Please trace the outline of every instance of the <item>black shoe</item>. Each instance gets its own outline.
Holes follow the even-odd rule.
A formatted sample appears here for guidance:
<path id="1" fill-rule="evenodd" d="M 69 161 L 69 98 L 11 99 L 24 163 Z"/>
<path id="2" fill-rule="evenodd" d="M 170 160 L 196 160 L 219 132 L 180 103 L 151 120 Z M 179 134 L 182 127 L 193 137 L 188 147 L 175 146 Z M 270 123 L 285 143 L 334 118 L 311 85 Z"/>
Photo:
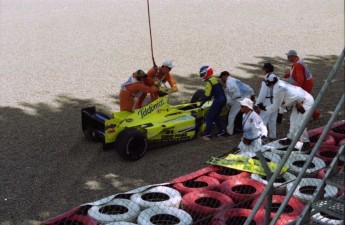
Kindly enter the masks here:
<path id="1" fill-rule="evenodd" d="M 310 152 L 311 149 L 310 142 L 304 142 L 302 146 L 300 151 L 303 153 L 305 153 L 305 154 Z"/>
<path id="2" fill-rule="evenodd" d="M 284 145 L 290 145 L 292 141 L 291 139 L 287 138 L 286 139 L 280 140 L 279 139 L 279 144 Z"/>

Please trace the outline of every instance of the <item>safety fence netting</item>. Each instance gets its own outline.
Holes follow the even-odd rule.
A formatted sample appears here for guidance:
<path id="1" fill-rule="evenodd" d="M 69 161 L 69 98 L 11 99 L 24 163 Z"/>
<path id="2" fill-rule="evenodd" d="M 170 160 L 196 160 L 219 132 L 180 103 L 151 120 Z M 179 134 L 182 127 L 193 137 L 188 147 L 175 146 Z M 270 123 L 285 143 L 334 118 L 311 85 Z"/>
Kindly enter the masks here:
<path id="1" fill-rule="evenodd" d="M 167 183 L 144 186 L 128 192 L 114 195 L 89 203 L 77 207 L 65 213 L 47 220 L 44 224 L 59 225 L 84 225 L 88 224 L 127 225 L 133 224 L 148 225 L 186 225 L 190 224 L 235 225 L 244 224 L 265 188 L 269 180 L 261 166 L 260 158 L 256 155 L 238 152 L 211 158 L 208 162 L 212 164 L 200 170 L 174 179 Z M 328 132 L 312 161 L 282 212 L 275 224 L 288 224 L 296 220 L 302 215 L 306 205 L 310 202 L 341 145 L 345 144 L 345 120 L 334 123 Z M 281 172 L 274 182 L 270 192 L 271 198 L 264 199 L 254 217 L 248 224 L 252 225 L 269 224 L 266 220 L 271 220 L 284 201 L 298 175 L 309 156 L 307 151 L 301 152 L 301 143 L 298 142 Z M 288 146 L 280 144 L 278 140 L 263 145 L 266 150 L 261 152 L 272 173 L 280 162 L 285 153 Z M 343 220 L 326 213 L 315 213 L 308 218 L 308 224 L 343 224 Z M 335 198 L 344 199 L 344 190 L 331 185 L 327 184 L 321 194 L 323 198 Z M 319 139 L 324 127 L 319 127 L 308 132 L 312 148 Z M 336 174 L 342 174 L 344 180 L 344 160 L 340 157 L 335 168 Z"/>

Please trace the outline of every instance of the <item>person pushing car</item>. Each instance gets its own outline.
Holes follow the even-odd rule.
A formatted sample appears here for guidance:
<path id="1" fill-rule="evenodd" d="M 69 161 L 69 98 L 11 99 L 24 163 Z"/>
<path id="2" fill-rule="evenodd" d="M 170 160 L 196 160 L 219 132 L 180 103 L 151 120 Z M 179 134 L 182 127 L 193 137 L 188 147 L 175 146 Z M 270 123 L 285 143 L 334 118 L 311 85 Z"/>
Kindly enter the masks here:
<path id="1" fill-rule="evenodd" d="M 120 96 L 120 111 L 133 111 L 134 104 L 134 100 L 135 98 L 141 96 L 144 92 L 145 94 L 147 93 L 154 94 L 158 92 L 158 88 L 154 86 L 150 87 L 144 84 L 143 81 L 147 76 L 143 70 L 138 70 L 132 74 L 127 81 L 122 84 L 119 96 Z"/>
<path id="2" fill-rule="evenodd" d="M 161 67 L 154 66 L 147 72 L 147 76 L 144 80 L 144 84 L 150 87 L 155 86 L 159 88 L 161 85 L 161 83 L 165 83 L 168 82 L 171 88 L 167 91 L 168 94 L 173 93 L 178 91 L 177 84 L 174 79 L 172 74 L 171 71 L 174 66 L 171 60 L 167 60 L 163 62 Z M 141 108 L 144 101 L 147 95 L 146 93 L 142 93 L 135 104 L 135 109 Z M 155 100 L 159 97 L 157 92 L 153 94 L 151 94 L 151 101 Z"/>

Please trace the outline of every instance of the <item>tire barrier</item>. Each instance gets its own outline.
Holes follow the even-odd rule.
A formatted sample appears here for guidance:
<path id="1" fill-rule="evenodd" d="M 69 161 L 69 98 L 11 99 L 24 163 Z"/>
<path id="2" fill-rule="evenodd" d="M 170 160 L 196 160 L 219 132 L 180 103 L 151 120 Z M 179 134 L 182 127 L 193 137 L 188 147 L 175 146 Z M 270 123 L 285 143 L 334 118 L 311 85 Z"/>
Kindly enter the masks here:
<path id="1" fill-rule="evenodd" d="M 278 195 L 285 195 L 286 193 L 286 188 L 288 183 L 290 183 L 296 179 L 296 176 L 288 172 L 286 172 L 283 174 L 278 176 L 273 184 L 273 194 Z M 251 177 L 251 179 L 256 180 L 266 185 L 268 184 L 268 181 L 266 176 L 264 176 L 256 174 L 252 174 Z"/>
<path id="2" fill-rule="evenodd" d="M 195 192 L 190 192 L 183 196 L 181 204 L 181 208 L 187 212 L 193 217 L 195 221 L 207 217 L 211 218 L 216 212 L 224 210 L 228 208 L 232 208 L 234 203 L 232 199 L 228 196 L 219 192 L 211 191 L 193 191 Z M 204 224 L 208 224 L 205 220 Z"/>
<path id="3" fill-rule="evenodd" d="M 279 163 L 281 161 L 281 157 L 277 154 L 269 151 L 265 151 L 264 153 L 263 151 L 263 155 L 266 161 L 266 162 L 270 162 Z M 240 155 L 252 158 L 258 160 L 259 160 L 259 157 L 257 156 L 252 156 L 254 157 L 250 156 L 254 153 L 248 152 L 242 152 L 238 155 Z"/>
<path id="4" fill-rule="evenodd" d="M 209 173 L 215 171 L 217 171 L 221 168 L 217 166 L 209 166 L 204 168 L 189 174 L 178 177 L 170 181 L 170 183 L 181 183 L 186 181 L 189 180 L 196 178 L 200 176 L 205 175 Z"/>
<path id="5" fill-rule="evenodd" d="M 252 210 L 248 209 L 238 208 L 232 208 L 234 209 L 225 210 L 217 213 L 212 219 L 211 225 L 222 225 L 235 224 L 239 225 L 244 223 L 251 213 Z M 265 223 L 264 219 L 265 217 L 265 212 L 262 210 L 258 210 L 250 224 L 260 225 L 264 225 Z"/>
<path id="6" fill-rule="evenodd" d="M 158 206 L 154 206 L 154 207 L 146 209 L 139 214 L 137 222 L 140 225 L 153 225 L 164 224 L 185 225 L 190 225 L 194 222 L 193 221 L 192 217 L 186 212 L 180 209 L 174 207 Z"/>
<path id="7" fill-rule="evenodd" d="M 241 179 L 233 180 L 228 180 L 221 183 L 220 187 L 220 191 L 225 194 L 231 197 L 234 202 L 236 207 L 238 208 L 240 207 L 245 208 L 249 207 L 254 199 L 262 193 L 265 188 L 264 184 L 258 181 L 248 178 L 239 178 Z"/>
<path id="8" fill-rule="evenodd" d="M 328 132 L 328 134 L 332 135 L 338 142 L 342 140 L 343 139 L 345 139 L 345 124 L 338 126 L 330 129 Z"/>
<path id="9" fill-rule="evenodd" d="M 286 164 L 289 168 L 289 172 L 297 176 L 302 169 L 307 160 L 308 160 L 309 156 L 301 153 L 292 153 Z M 317 171 L 318 171 L 326 166 L 325 162 L 319 158 L 318 157 L 314 157 L 308 168 L 305 173 L 304 177 L 316 177 L 317 175 Z"/>
<path id="10" fill-rule="evenodd" d="M 101 223 L 117 222 L 121 221 L 126 222 L 130 222 L 135 221 L 140 212 L 140 206 L 135 203 L 129 200 L 125 199 L 115 199 L 110 202 L 104 205 L 97 206 L 93 206 L 89 209 L 88 214 L 90 217 L 96 220 Z"/>
<path id="11" fill-rule="evenodd" d="M 327 171 L 327 168 L 322 168 L 324 169 L 319 170 L 317 174 L 317 177 L 315 178 L 322 179 L 323 179 Z"/>
<path id="12" fill-rule="evenodd" d="M 180 204 L 181 198 L 181 194 L 176 190 L 172 188 L 164 186 L 158 186 L 143 192 L 134 194 L 129 198 L 133 201 L 133 202 L 137 204 L 143 209 L 152 207 L 157 206 L 165 206 L 170 207 L 170 206 L 178 208 Z"/>
<path id="13" fill-rule="evenodd" d="M 318 186 L 321 185 L 322 180 L 315 178 L 302 178 L 301 182 L 298 185 L 293 194 L 293 196 L 299 199 L 304 203 L 308 203 L 312 198 Z M 338 194 L 338 189 L 330 185 L 326 185 L 324 191 L 324 195 L 322 196 L 326 198 L 329 197 L 334 197 Z M 294 183 L 290 183 L 287 187 L 287 191 L 288 191 L 292 188 L 293 184 Z"/>
<path id="14" fill-rule="evenodd" d="M 276 225 L 286 225 L 290 223 L 291 222 L 295 221 L 299 216 L 300 215 L 289 216 L 282 214 L 281 214 L 275 224 Z M 274 217 L 271 217 L 271 221 L 273 218 Z"/>
<path id="15" fill-rule="evenodd" d="M 339 149 L 339 146 L 325 145 L 321 145 L 316 154 L 317 157 L 321 159 L 328 165 L 332 162 L 333 159 L 336 155 Z M 339 165 L 337 166 L 341 166 L 343 165 Z"/>
<path id="16" fill-rule="evenodd" d="M 184 181 L 186 182 L 177 183 L 172 187 L 177 190 L 183 195 L 189 192 L 195 191 L 210 190 L 216 190 L 218 189 L 220 184 L 218 180 L 215 178 L 208 176 L 201 176 L 195 179 Z"/>
<path id="17" fill-rule="evenodd" d="M 271 142 L 263 146 L 265 146 L 270 147 L 270 151 L 279 155 L 279 156 L 283 156 L 286 152 L 289 146 L 282 145 L 278 142 L 281 140 L 278 140 Z M 302 145 L 301 143 L 297 142 L 297 143 L 293 149 L 292 153 L 293 152 L 300 152 L 300 149 Z"/>
<path id="18" fill-rule="evenodd" d="M 138 225 L 133 223 L 127 222 L 114 222 L 105 224 L 106 225 Z"/>
<path id="19" fill-rule="evenodd" d="M 305 206 L 302 201 L 301 201 L 297 198 L 292 196 L 289 200 L 287 205 L 285 207 L 281 215 L 282 215 L 290 217 L 297 217 L 301 214 L 304 209 Z M 272 195 L 271 210 L 272 215 L 274 216 L 283 202 L 286 196 L 280 195 Z M 267 202 L 265 198 L 262 203 L 260 208 L 264 210 L 266 209 L 266 204 Z M 250 207 L 253 208 L 257 202 L 258 200 L 258 196 L 253 202 Z"/>
<path id="20" fill-rule="evenodd" d="M 311 217 L 312 223 L 314 225 L 342 225 L 344 224 L 344 220 L 339 219 L 329 215 L 325 213 L 317 213 Z"/>
<path id="21" fill-rule="evenodd" d="M 223 167 L 219 167 L 219 168 L 217 171 L 211 172 L 208 174 L 208 176 L 213 177 L 220 181 L 221 182 L 230 179 L 248 178 L 250 177 L 250 173 L 248 172 L 238 170 L 230 168 Z"/>
<path id="22" fill-rule="evenodd" d="M 70 224 L 93 225 L 97 225 L 97 221 L 87 216 L 87 212 L 91 207 L 91 205 L 82 205 L 84 206 L 80 206 L 76 207 L 69 211 L 49 219 L 43 222 L 43 224 L 47 225 L 51 225 Z"/>
<path id="23" fill-rule="evenodd" d="M 338 146 L 341 146 L 345 144 L 345 139 L 343 139 L 338 142 Z"/>
<path id="24" fill-rule="evenodd" d="M 334 137 L 331 135 L 327 134 L 324 139 L 322 143 L 322 145 L 336 145 L 336 141 Z M 313 148 L 318 140 L 320 136 L 321 135 L 314 135 L 316 136 L 309 137 L 310 141 L 310 145 L 312 149 Z"/>

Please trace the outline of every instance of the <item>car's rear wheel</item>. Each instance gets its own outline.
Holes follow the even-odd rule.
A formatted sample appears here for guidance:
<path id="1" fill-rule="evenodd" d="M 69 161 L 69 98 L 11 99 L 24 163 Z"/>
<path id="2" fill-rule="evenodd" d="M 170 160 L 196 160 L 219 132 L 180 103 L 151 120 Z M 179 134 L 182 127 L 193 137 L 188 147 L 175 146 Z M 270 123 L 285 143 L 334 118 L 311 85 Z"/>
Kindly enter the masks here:
<path id="1" fill-rule="evenodd" d="M 141 158 L 145 153 L 147 149 L 147 140 L 145 134 L 141 133 L 137 130 L 134 128 L 126 128 L 121 132 L 117 138 L 117 144 L 116 146 L 117 150 L 122 157 L 129 160 L 137 160 Z"/>

